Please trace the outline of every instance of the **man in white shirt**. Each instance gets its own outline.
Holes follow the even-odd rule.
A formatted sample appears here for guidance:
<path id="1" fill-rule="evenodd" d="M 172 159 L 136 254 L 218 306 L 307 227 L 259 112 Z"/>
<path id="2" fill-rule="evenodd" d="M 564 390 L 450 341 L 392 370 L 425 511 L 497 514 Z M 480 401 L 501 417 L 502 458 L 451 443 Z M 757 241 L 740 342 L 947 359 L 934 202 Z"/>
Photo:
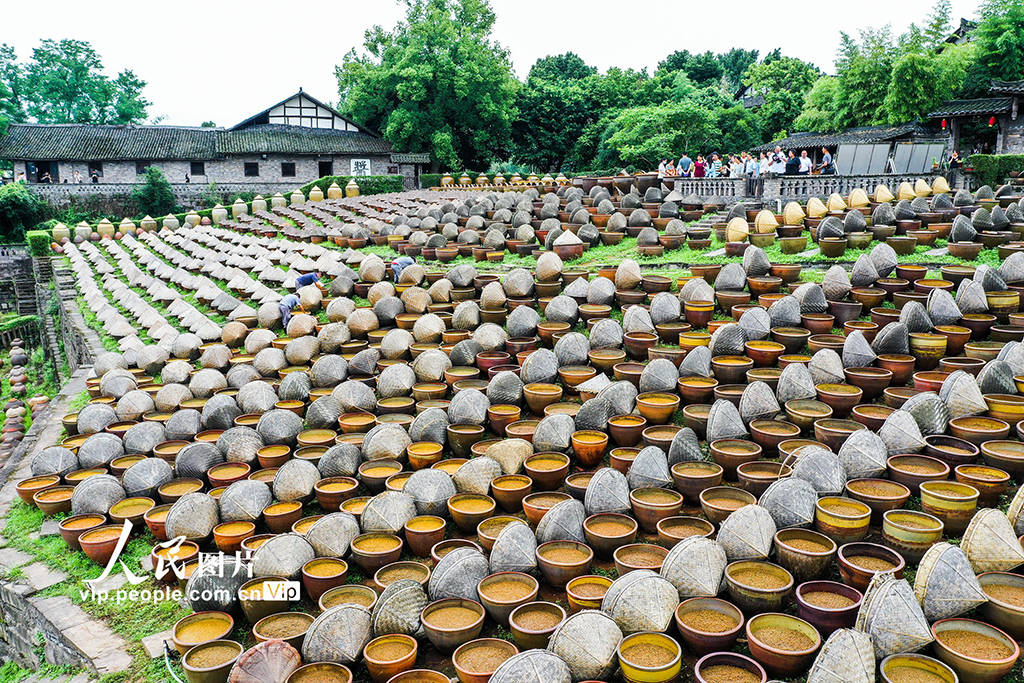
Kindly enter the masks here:
<path id="1" fill-rule="evenodd" d="M 782 151 L 781 146 L 776 146 L 775 150 L 771 158 L 770 170 L 774 173 L 781 175 L 785 173 L 786 158 Z"/>
<path id="2" fill-rule="evenodd" d="M 808 156 L 806 150 L 802 150 L 800 158 L 800 167 L 799 174 L 809 175 L 814 163 L 812 161 Z"/>

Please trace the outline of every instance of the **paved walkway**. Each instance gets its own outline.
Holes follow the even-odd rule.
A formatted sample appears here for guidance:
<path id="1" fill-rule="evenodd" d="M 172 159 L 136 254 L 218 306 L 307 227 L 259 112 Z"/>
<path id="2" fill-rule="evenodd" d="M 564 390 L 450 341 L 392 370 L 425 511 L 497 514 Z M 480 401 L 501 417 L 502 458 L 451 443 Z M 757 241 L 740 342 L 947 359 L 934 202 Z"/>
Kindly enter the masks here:
<path id="1" fill-rule="evenodd" d="M 17 569 L 20 577 L 13 581 L 0 580 L 0 588 L 24 599 L 28 606 L 21 604 L 12 609 L 25 623 L 17 623 L 19 634 L 9 634 L 8 640 L 30 642 L 38 630 L 45 639 L 44 650 L 46 660 L 57 665 L 76 660 L 88 671 L 77 675 L 52 678 L 36 675 L 26 680 L 85 682 L 92 675 L 103 675 L 126 670 L 133 663 L 125 641 L 100 620 L 95 619 L 65 596 L 41 597 L 38 592 L 68 580 L 66 573 L 51 568 L 21 550 L 8 546 L 6 540 L 0 537 L 0 575 Z M 36 453 L 57 443 L 63 432 L 61 417 L 69 411 L 69 402 L 86 388 L 86 379 L 92 370 L 91 366 L 83 366 L 77 370 L 46 409 L 37 418 L 20 446 L 0 471 L 0 529 L 4 526 L 7 514 L 17 495 L 15 488 L 17 482 L 31 475 L 31 460 Z M 55 522 L 48 521 L 33 535 L 46 536 L 59 533 Z"/>

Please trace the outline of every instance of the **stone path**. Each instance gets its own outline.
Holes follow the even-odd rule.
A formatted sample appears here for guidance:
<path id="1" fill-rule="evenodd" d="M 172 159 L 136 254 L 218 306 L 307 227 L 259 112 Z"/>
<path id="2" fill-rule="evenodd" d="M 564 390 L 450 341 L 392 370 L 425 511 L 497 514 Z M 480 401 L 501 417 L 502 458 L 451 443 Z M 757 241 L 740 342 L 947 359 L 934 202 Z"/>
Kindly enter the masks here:
<path id="1" fill-rule="evenodd" d="M 65 596 L 43 597 L 38 592 L 67 580 L 66 574 L 37 561 L 29 554 L 9 545 L 0 537 L 0 576 L 14 577 L 0 580 L 0 660 L 9 659 L 26 668 L 37 668 L 41 663 L 36 647 L 42 643 L 43 658 L 52 665 L 68 665 L 86 670 L 74 676 L 47 678 L 41 675 L 30 677 L 28 681 L 64 681 L 83 683 L 92 677 L 126 670 L 133 663 L 125 641 L 100 620 L 95 619 Z M 0 529 L 5 523 L 6 516 L 16 496 L 15 482 L 31 475 L 31 459 L 37 452 L 56 443 L 64 430 L 60 419 L 68 410 L 69 401 L 87 388 L 85 380 L 92 368 L 87 366 L 78 369 L 42 414 L 34 422 L 22 443 L 0 470 Z M 58 533 L 55 523 L 46 522 L 33 536 L 42 537 Z"/>

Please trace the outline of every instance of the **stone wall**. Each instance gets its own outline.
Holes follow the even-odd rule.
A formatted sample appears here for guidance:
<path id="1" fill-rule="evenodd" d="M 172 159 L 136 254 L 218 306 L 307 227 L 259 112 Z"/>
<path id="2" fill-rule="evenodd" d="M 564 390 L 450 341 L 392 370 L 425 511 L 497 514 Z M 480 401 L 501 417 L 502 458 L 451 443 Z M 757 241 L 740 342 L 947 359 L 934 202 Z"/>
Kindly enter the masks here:
<path id="1" fill-rule="evenodd" d="M 97 202 L 103 204 L 101 212 L 116 215 L 126 213 L 132 190 L 137 186 L 129 183 L 76 184 L 28 184 L 30 191 L 60 209 L 76 206 L 81 207 L 92 206 Z M 302 185 L 295 182 L 226 182 L 217 184 L 217 191 L 228 196 L 240 193 L 258 193 L 268 197 L 279 191 L 286 196 Z M 171 183 L 177 203 L 186 209 L 202 208 L 200 200 L 208 190 L 208 185 L 201 183 Z M 134 214 L 134 210 L 127 212 Z"/>
<path id="2" fill-rule="evenodd" d="M 1010 154 L 1024 154 L 1024 112 L 1015 120 L 1010 120 L 1007 125 L 1003 135 L 1001 153 Z"/>
<path id="3" fill-rule="evenodd" d="M 262 184 L 287 183 L 293 187 L 298 187 L 326 175 L 351 175 L 351 161 L 355 159 L 369 159 L 371 166 L 371 175 L 385 175 L 392 164 L 389 156 L 351 155 L 300 156 L 295 155 L 268 154 L 262 155 L 235 156 L 226 158 L 203 161 L 203 174 L 192 173 L 191 161 L 141 160 L 137 163 L 159 168 L 171 183 L 184 183 L 186 174 L 190 176 L 191 183 L 203 186 L 215 181 L 218 185 L 231 183 Z M 137 184 L 145 180 L 135 160 L 127 161 L 102 161 L 102 172 L 99 185 Z M 90 184 L 89 161 L 58 161 L 57 184 L 73 183 L 75 170 L 81 174 L 84 184 Z M 259 176 L 245 176 L 245 163 L 258 163 Z M 295 173 L 291 176 L 284 176 L 282 167 L 284 163 L 295 164 Z M 333 166 L 330 173 L 320 174 L 319 162 L 330 162 Z M 17 162 L 15 172 L 27 172 L 26 162 Z"/>

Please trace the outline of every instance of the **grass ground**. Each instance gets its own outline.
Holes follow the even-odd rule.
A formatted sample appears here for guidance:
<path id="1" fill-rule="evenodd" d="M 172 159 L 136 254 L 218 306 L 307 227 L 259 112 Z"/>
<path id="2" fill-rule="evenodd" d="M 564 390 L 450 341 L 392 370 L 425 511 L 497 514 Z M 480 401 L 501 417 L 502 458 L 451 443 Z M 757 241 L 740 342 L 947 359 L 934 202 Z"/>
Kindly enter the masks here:
<path id="1" fill-rule="evenodd" d="M 164 680 L 163 660 L 150 660 L 141 643 L 142 638 L 170 628 L 179 619 L 188 614 L 189 610 L 172 601 L 156 603 L 134 602 L 129 607 L 113 602 L 98 602 L 82 598 L 81 592 L 87 589 L 85 581 L 98 577 L 103 570 L 81 552 L 69 552 L 66 544 L 59 535 L 44 537 L 33 536 L 44 520 L 44 514 L 39 510 L 16 499 L 9 511 L 4 529 L 0 533 L 10 546 L 29 554 L 36 560 L 51 568 L 64 572 L 69 577 L 63 582 L 40 592 L 43 597 L 65 596 L 92 616 L 103 620 L 126 641 L 133 660 L 131 668 L 125 672 L 104 677 L 104 683 L 140 680 Z M 149 554 L 156 540 L 147 530 L 130 540 L 120 558 L 137 574 L 141 559 Z M 151 577 L 137 587 L 143 589 L 154 589 L 158 586 Z M 0 668 L 0 682 L 8 680 Z M 62 514 L 52 518 L 59 521 L 68 515 Z"/>

